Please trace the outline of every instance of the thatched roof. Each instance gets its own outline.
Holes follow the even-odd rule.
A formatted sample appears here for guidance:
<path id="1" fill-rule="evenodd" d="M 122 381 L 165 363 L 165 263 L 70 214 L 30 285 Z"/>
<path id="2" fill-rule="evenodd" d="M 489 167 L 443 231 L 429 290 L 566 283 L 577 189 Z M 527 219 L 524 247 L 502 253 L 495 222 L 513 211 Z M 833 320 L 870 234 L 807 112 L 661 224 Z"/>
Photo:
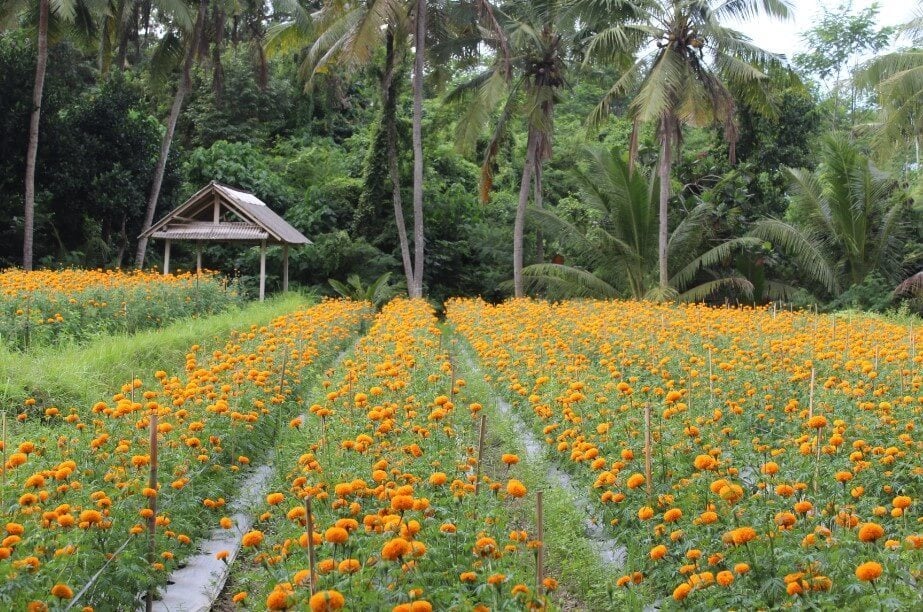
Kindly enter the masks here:
<path id="1" fill-rule="evenodd" d="M 289 224 L 253 194 L 212 181 L 183 204 L 167 214 L 142 235 L 157 239 L 236 242 L 259 242 L 264 240 L 271 244 L 303 245 L 312 244 L 310 240 Z"/>

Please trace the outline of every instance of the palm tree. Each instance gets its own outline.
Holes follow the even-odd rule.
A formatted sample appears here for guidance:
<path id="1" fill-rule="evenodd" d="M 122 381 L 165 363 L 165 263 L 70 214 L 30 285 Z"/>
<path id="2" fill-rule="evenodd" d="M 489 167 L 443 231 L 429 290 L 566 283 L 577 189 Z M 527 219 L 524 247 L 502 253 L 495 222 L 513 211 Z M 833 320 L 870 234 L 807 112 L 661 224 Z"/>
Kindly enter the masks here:
<path id="1" fill-rule="evenodd" d="M 566 251 L 586 264 L 587 268 L 550 263 L 540 263 L 526 267 L 523 272 L 527 289 L 543 291 L 552 298 L 581 297 L 618 297 L 618 287 L 627 283 L 630 295 L 636 299 L 656 297 L 658 292 L 651 273 L 657 260 L 659 179 L 656 175 L 648 177 L 643 169 L 630 169 L 628 161 L 614 151 L 598 148 L 586 151 L 587 170 L 575 170 L 588 211 L 589 222 L 577 223 L 566 219 L 551 210 L 532 208 L 529 215 L 557 239 Z M 675 295 L 684 300 L 701 300 L 720 290 L 729 290 L 750 296 L 754 288 L 752 282 L 734 270 L 721 275 L 709 270 L 731 261 L 734 253 L 758 247 L 762 241 L 752 236 L 741 237 L 710 246 L 706 228 L 711 210 L 707 204 L 698 204 L 673 232 L 668 243 L 673 262 L 683 262 L 679 267 L 674 265 L 668 286 Z"/>
<path id="2" fill-rule="evenodd" d="M 334 65 L 353 67 L 369 64 L 374 58 L 374 51 L 383 44 L 385 48 L 384 66 L 380 83 L 383 112 L 383 123 L 386 133 L 389 174 L 392 188 L 392 200 L 405 278 L 409 289 L 415 287 L 416 270 L 411 256 L 402 201 L 397 146 L 396 108 L 398 85 L 395 80 L 397 69 L 406 50 L 409 24 L 407 6 L 400 0 L 374 0 L 352 4 L 347 4 L 334 0 L 329 1 L 312 14 L 292 0 L 277 0 L 275 4 L 278 11 L 287 16 L 285 20 L 271 27 L 265 48 L 271 54 L 307 47 L 299 69 L 308 89 L 312 87 L 316 75 L 326 73 Z M 415 247 L 417 226 L 415 208 Z M 415 257 L 422 261 L 422 255 L 417 256 L 415 248 Z M 422 238 L 419 244 L 422 251 Z M 422 234 L 422 218 L 420 228 Z"/>
<path id="3" fill-rule="evenodd" d="M 872 132 L 877 149 L 888 153 L 911 144 L 917 166 L 921 163 L 921 139 L 923 135 L 923 48 L 923 10 L 919 10 L 913 20 L 901 26 L 900 31 L 910 42 L 913 47 L 881 55 L 870 61 L 857 76 L 858 85 L 873 90 L 878 94 L 880 106 L 879 115 L 875 122 L 861 127 Z"/>
<path id="4" fill-rule="evenodd" d="M 513 287 L 516 298 L 524 295 L 523 263 L 523 247 L 526 213 L 531 189 L 537 206 L 542 206 L 542 163 L 551 158 L 555 106 L 559 97 L 559 90 L 567 85 L 565 76 L 569 42 L 574 20 L 564 12 L 564 3 L 559 0 L 540 0 L 536 2 L 513 3 L 498 12 L 508 21 L 502 29 L 495 19 L 493 10 L 483 12 L 490 22 L 485 29 L 485 42 L 495 50 L 493 62 L 489 67 L 454 89 L 446 98 L 452 102 L 465 102 L 468 110 L 458 123 L 459 142 L 466 146 L 478 138 L 492 110 L 502 108 L 484 153 L 481 175 L 481 199 L 487 201 L 492 184 L 493 166 L 510 123 L 518 110 L 524 117 L 527 129 L 526 148 L 513 231 Z"/>
<path id="5" fill-rule="evenodd" d="M 44 84 L 48 58 L 49 30 L 53 31 L 57 38 L 71 31 L 84 38 L 92 36 L 96 23 L 96 17 L 102 10 L 100 3 L 93 0 L 38 0 L 38 19 L 36 24 L 37 52 L 24 181 L 24 214 L 23 269 L 32 271 L 33 265 L 34 216 L 35 210 L 35 175 Z M 32 4 L 27 0 L 12 0 L 0 4 L 0 31 L 14 27 L 23 19 L 31 19 Z"/>
<path id="6" fill-rule="evenodd" d="M 791 180 L 792 214 L 801 221 L 793 223 L 776 220 L 767 220 L 757 224 L 751 231 L 752 235 L 778 243 L 784 250 L 803 256 L 802 265 L 808 265 L 831 293 L 836 294 L 842 289 L 860 283 L 873 271 L 900 273 L 894 269 L 899 253 L 896 242 L 904 203 L 896 194 L 896 182 L 874 166 L 845 135 L 830 135 L 823 140 L 820 153 L 821 162 L 817 170 L 787 169 Z"/>
<path id="7" fill-rule="evenodd" d="M 147 202 L 144 221 L 141 233 L 144 234 L 152 225 L 176 126 L 185 97 L 191 88 L 191 68 L 200 49 L 206 15 L 207 0 L 198 0 L 198 10 L 194 23 L 185 12 L 177 12 L 173 17 L 175 31 L 169 32 L 155 55 L 155 68 L 163 70 L 170 57 L 175 55 L 179 52 L 183 53 L 183 61 L 179 79 L 167 123 Z M 138 243 L 134 265 L 139 269 L 143 267 L 148 239 L 142 236 Z"/>
<path id="8" fill-rule="evenodd" d="M 749 18 L 762 14 L 780 18 L 788 17 L 788 1 L 781 0 L 582 0 L 587 22 L 594 33 L 590 38 L 586 58 L 621 61 L 628 54 L 640 53 L 612 86 L 591 114 L 589 123 L 597 126 L 608 113 L 613 102 L 626 95 L 634 93 L 629 109 L 634 124 L 631 157 L 632 164 L 639 123 L 655 122 L 660 146 L 659 175 L 659 228 L 658 235 L 659 285 L 664 298 L 670 294 L 668 210 L 672 162 L 681 147 L 683 125 L 704 126 L 716 124 L 723 126 L 732 164 L 737 137 L 735 95 L 742 97 L 754 108 L 768 108 L 761 86 L 766 78 L 760 67 L 776 60 L 775 56 L 757 47 L 744 35 L 724 25 L 722 21 L 731 18 Z"/>

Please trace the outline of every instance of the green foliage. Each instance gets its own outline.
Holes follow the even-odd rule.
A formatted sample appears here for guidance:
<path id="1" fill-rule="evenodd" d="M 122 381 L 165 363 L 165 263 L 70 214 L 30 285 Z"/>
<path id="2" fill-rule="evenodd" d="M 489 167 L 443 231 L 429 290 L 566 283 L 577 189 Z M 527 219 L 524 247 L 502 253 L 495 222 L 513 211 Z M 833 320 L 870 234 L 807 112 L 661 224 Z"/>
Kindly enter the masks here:
<path id="1" fill-rule="evenodd" d="M 340 296 L 358 301 L 370 302 L 378 308 L 396 296 L 406 291 L 406 287 L 402 287 L 402 283 L 390 284 L 391 272 L 386 272 L 366 285 L 357 274 L 350 275 L 345 283 L 332 279 L 328 280 L 329 284 Z"/>

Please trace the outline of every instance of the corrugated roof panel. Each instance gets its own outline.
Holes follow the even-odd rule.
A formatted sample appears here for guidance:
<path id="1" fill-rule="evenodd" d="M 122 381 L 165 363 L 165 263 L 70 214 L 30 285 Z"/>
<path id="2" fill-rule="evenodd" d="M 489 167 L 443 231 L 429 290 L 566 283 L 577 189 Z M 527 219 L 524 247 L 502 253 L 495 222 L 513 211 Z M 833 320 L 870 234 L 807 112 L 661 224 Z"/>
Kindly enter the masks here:
<path id="1" fill-rule="evenodd" d="M 153 233 L 151 237 L 163 239 L 190 240 L 213 240 L 217 241 L 228 240 L 250 240 L 259 241 L 269 238 L 269 234 L 256 226 L 241 224 L 218 224 L 220 225 L 196 223 L 163 228 Z"/>

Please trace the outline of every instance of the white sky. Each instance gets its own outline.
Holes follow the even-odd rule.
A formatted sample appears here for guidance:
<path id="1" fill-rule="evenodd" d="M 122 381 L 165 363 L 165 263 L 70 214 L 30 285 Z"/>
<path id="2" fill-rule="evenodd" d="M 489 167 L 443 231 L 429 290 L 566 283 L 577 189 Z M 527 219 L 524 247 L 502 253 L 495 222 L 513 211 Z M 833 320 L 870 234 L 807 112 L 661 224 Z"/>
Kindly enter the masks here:
<path id="1" fill-rule="evenodd" d="M 784 54 L 789 60 L 797 53 L 807 51 L 800 34 L 811 28 L 822 13 L 821 6 L 833 11 L 841 4 L 841 0 L 792 0 L 794 18 L 787 21 L 780 21 L 764 18 L 732 26 L 751 37 L 759 46 L 769 51 Z M 880 26 L 893 26 L 908 22 L 913 16 L 915 8 L 923 4 L 920 0 L 878 0 Z M 853 0 L 852 5 L 854 10 L 862 9 L 873 4 L 873 0 Z"/>

